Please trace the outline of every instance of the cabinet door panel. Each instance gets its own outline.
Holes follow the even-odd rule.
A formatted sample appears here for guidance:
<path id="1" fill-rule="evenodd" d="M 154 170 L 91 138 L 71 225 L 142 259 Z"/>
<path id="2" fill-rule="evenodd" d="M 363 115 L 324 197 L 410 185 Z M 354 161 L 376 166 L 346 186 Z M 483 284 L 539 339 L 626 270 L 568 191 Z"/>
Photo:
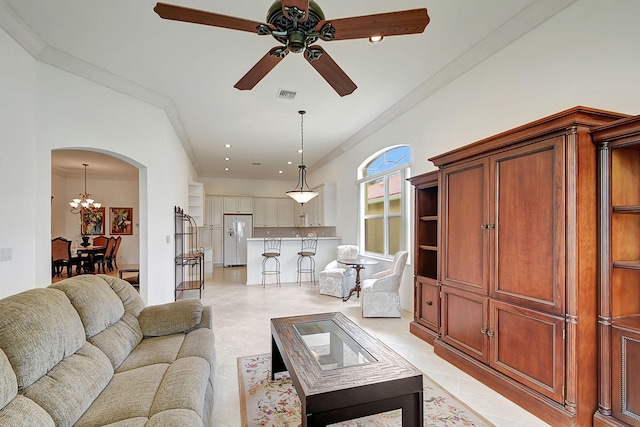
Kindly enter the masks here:
<path id="1" fill-rule="evenodd" d="M 266 212 L 265 217 L 266 225 L 270 227 L 274 227 L 278 225 L 278 199 L 266 199 Z"/>
<path id="2" fill-rule="evenodd" d="M 417 314 L 417 321 L 422 324 L 437 332 L 439 315 L 439 288 L 437 282 L 423 277 L 418 276 L 416 279 L 416 285 L 418 288 L 418 298 L 416 302 Z"/>
<path id="3" fill-rule="evenodd" d="M 214 228 L 212 231 L 213 238 L 212 236 L 214 254 L 213 255 L 214 264 L 219 265 L 223 264 L 223 228 Z"/>
<path id="4" fill-rule="evenodd" d="M 488 293 L 488 242 L 484 226 L 486 222 L 487 213 L 486 170 L 486 161 L 474 162 L 457 167 L 445 168 L 443 174 L 443 205 L 442 209 L 443 231 L 442 282 L 448 285 L 471 289 L 484 294 Z"/>
<path id="5" fill-rule="evenodd" d="M 487 327 L 488 298 L 472 293 L 446 286 L 442 286 L 442 306 L 441 333 L 443 341 L 483 362 L 488 364 L 488 336 L 483 332 Z"/>
<path id="6" fill-rule="evenodd" d="M 613 385 L 612 402 L 613 404 L 612 411 L 615 417 L 633 426 L 640 426 L 640 333 L 615 327 L 612 330 L 612 381 Z"/>
<path id="7" fill-rule="evenodd" d="M 559 314 L 564 312 L 565 269 L 564 265 L 565 223 L 564 196 L 564 163 L 563 136 L 523 147 L 492 158 L 495 181 L 493 204 L 495 208 L 492 220 L 495 228 L 493 252 L 491 296 L 526 304 L 534 308 Z"/>
<path id="8" fill-rule="evenodd" d="M 277 199 L 277 225 L 290 227 L 294 225 L 293 216 L 293 200 L 289 198 Z"/>
<path id="9" fill-rule="evenodd" d="M 494 300 L 490 301 L 491 318 L 490 322 L 493 335 L 491 343 L 491 366 L 503 373 L 558 402 L 563 403 L 562 389 L 564 378 L 564 344 L 563 333 L 564 321 L 562 317 L 553 316 Z"/>

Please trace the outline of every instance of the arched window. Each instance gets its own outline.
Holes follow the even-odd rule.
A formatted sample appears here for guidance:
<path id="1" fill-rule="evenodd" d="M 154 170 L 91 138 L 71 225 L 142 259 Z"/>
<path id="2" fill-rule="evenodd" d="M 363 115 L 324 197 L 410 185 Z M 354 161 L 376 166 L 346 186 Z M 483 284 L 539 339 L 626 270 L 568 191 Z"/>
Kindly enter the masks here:
<path id="1" fill-rule="evenodd" d="M 358 188 L 360 205 L 359 244 L 361 252 L 371 255 L 392 258 L 395 253 L 401 250 L 407 250 L 408 241 L 407 200 L 407 190 L 408 186 L 406 179 L 409 173 L 410 157 L 410 146 L 402 145 L 388 148 L 375 154 L 363 162 L 358 169 Z"/>

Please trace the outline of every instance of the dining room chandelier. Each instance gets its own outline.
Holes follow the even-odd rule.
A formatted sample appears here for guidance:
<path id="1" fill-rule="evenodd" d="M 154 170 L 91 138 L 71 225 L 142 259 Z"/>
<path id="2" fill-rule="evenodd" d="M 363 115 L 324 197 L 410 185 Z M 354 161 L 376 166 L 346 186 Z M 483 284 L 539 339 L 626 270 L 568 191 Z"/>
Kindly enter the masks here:
<path id="1" fill-rule="evenodd" d="M 80 198 L 75 198 L 69 203 L 70 207 L 70 211 L 75 214 L 81 213 L 82 209 L 89 208 L 100 208 L 102 203 L 95 202 L 91 195 L 87 191 L 87 167 L 90 165 L 83 163 L 84 169 L 84 193 L 80 193 Z"/>
<path id="2" fill-rule="evenodd" d="M 301 110 L 299 112 L 301 119 L 301 147 L 300 151 L 301 155 L 301 160 L 298 171 L 298 181 L 294 190 L 287 191 L 286 194 L 297 202 L 303 205 L 318 195 L 318 192 L 310 189 L 306 180 L 306 167 L 304 163 L 304 115 L 307 111 Z"/>

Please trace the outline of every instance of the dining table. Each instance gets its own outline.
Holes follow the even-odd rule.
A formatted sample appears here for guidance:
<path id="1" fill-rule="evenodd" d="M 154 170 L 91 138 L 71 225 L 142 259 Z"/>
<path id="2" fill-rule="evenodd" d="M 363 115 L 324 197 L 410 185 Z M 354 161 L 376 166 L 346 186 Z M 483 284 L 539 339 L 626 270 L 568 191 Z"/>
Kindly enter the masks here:
<path id="1" fill-rule="evenodd" d="M 356 258 L 354 259 L 337 259 L 338 263 L 344 264 L 349 266 L 355 269 L 356 271 L 355 285 L 350 291 L 348 296 L 342 299 L 344 302 L 348 301 L 354 292 L 359 299 L 359 294 L 361 290 L 360 283 L 360 271 L 368 265 L 374 265 L 379 264 L 377 260 L 366 258 Z"/>
<path id="2" fill-rule="evenodd" d="M 98 246 L 90 245 L 85 247 L 82 246 L 75 249 L 77 256 L 81 258 L 82 262 L 82 270 L 87 273 L 95 273 L 95 260 L 97 255 L 104 254 L 107 246 Z"/>

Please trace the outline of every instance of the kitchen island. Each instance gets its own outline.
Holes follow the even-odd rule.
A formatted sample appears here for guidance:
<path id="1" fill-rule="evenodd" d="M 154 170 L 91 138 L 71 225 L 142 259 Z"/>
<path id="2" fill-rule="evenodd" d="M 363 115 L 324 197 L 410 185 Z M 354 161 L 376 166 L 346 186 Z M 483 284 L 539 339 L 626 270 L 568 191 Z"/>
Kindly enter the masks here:
<path id="1" fill-rule="evenodd" d="M 280 259 L 280 279 L 281 283 L 293 283 L 297 282 L 297 263 L 298 257 L 297 253 L 301 250 L 301 237 L 283 237 L 282 242 Z M 262 285 L 262 255 L 264 247 L 264 238 L 247 238 L 247 285 Z M 315 258 L 315 277 L 317 283 L 318 277 L 318 273 L 331 261 L 335 259 L 336 253 L 336 247 L 342 243 L 341 237 L 318 237 L 318 243 Z M 266 275 L 266 281 L 267 285 L 272 285 L 276 283 L 276 275 Z M 301 277 L 303 281 L 310 282 L 310 274 L 306 273 Z"/>

